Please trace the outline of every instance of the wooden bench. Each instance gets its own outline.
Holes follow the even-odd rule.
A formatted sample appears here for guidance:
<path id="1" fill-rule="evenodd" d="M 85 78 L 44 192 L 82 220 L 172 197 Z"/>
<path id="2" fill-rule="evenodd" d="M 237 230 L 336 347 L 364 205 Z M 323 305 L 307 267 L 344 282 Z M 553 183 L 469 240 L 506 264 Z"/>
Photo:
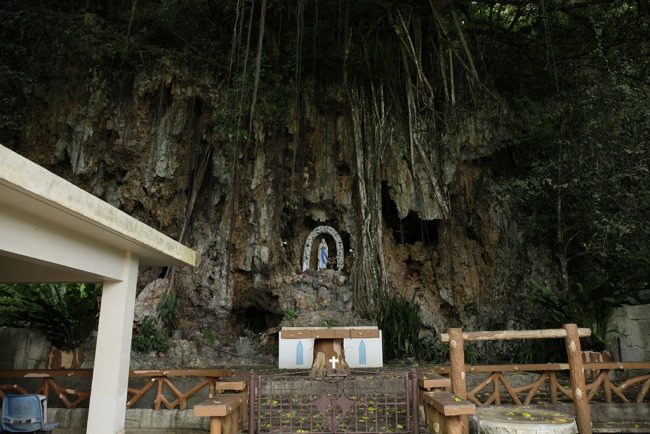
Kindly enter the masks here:
<path id="1" fill-rule="evenodd" d="M 231 393 L 229 394 L 218 394 L 213 398 L 202 402 L 194 406 L 194 415 L 201 417 L 210 417 L 210 434 L 236 434 L 238 430 L 238 409 L 243 408 L 247 398 L 245 393 Z"/>
<path id="2" fill-rule="evenodd" d="M 247 391 L 248 381 L 248 375 L 243 373 L 238 373 L 225 377 L 219 378 L 215 383 L 215 389 L 217 393 L 232 392 L 243 393 Z M 239 405 L 239 423 L 243 423 L 246 413 L 246 405 Z"/>
<path id="3" fill-rule="evenodd" d="M 229 392 L 241 392 L 245 390 L 247 385 L 248 376 L 244 374 L 234 374 L 234 375 L 219 378 L 215 383 L 215 388 L 218 393 Z"/>
<path id="4" fill-rule="evenodd" d="M 468 426 L 467 421 L 467 417 L 476 413 L 476 406 L 472 403 L 466 400 L 461 399 L 448 392 L 441 391 L 429 392 L 420 391 L 420 401 L 423 405 L 430 434 L 463 434 Z"/>
<path id="5" fill-rule="evenodd" d="M 438 374 L 430 372 L 420 372 L 418 375 L 418 382 L 419 388 L 427 391 L 431 391 L 434 389 L 441 389 L 445 391 L 451 391 L 451 382 L 450 378 L 444 377 Z"/>

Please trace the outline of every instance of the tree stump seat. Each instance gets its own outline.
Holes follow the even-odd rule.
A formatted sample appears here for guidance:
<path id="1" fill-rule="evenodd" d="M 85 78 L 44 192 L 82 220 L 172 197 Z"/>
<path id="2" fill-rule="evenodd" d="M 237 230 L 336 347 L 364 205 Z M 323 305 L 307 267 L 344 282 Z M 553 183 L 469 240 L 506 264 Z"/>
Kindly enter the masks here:
<path id="1" fill-rule="evenodd" d="M 524 432 L 532 434 L 577 434 L 578 430 L 574 416 L 553 410 L 525 407 L 499 406 L 501 407 L 487 407 L 479 409 L 470 421 L 470 434 L 514 434 Z"/>

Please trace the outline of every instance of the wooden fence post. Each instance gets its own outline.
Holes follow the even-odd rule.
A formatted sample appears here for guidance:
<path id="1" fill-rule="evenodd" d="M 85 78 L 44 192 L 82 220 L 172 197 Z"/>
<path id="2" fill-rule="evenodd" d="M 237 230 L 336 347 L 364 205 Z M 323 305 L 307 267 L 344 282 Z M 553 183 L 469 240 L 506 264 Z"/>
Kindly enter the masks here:
<path id="1" fill-rule="evenodd" d="M 450 372 L 452 390 L 455 395 L 462 399 L 467 399 L 466 378 L 464 352 L 464 340 L 463 333 L 461 328 L 451 328 L 448 330 L 449 336 Z M 469 431 L 468 416 L 461 416 L 459 423 L 462 427 L 462 433 L 467 434 Z M 459 430 L 461 427 L 452 427 L 452 430 Z"/>
<path id="2" fill-rule="evenodd" d="M 449 347 L 451 374 L 451 383 L 453 393 L 462 399 L 466 399 L 467 397 L 464 352 L 464 340 L 462 330 L 461 328 L 451 328 L 448 330 L 449 336 Z"/>
<path id="3" fill-rule="evenodd" d="M 587 396 L 580 341 L 577 324 L 564 324 L 563 327 L 566 331 L 565 343 L 570 371 L 570 377 L 576 417 L 578 428 L 580 434 L 592 434 L 592 425 L 589 404 Z"/>

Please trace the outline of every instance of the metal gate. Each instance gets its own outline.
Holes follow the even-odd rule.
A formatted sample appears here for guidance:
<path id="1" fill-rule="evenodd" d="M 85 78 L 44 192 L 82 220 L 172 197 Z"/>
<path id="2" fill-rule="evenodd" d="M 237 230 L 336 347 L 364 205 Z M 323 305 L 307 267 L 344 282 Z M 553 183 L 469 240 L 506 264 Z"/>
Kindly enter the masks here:
<path id="1" fill-rule="evenodd" d="M 341 433 L 360 434 L 365 433 L 418 434 L 418 396 L 417 375 L 415 371 L 366 370 L 362 371 L 330 371 L 321 378 L 310 377 L 308 372 L 258 375 L 252 372 L 249 384 L 249 434 L 271 433 L 275 434 L 296 433 L 306 434 Z"/>

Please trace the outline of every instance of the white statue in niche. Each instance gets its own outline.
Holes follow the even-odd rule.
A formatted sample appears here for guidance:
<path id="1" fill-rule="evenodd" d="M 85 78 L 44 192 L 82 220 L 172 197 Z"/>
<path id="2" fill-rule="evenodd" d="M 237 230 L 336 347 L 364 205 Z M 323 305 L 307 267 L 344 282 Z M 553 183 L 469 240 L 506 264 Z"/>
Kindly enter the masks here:
<path id="1" fill-rule="evenodd" d="M 324 238 L 323 237 L 319 246 L 318 253 L 318 270 L 323 270 L 327 268 L 328 262 L 328 246 Z"/>

